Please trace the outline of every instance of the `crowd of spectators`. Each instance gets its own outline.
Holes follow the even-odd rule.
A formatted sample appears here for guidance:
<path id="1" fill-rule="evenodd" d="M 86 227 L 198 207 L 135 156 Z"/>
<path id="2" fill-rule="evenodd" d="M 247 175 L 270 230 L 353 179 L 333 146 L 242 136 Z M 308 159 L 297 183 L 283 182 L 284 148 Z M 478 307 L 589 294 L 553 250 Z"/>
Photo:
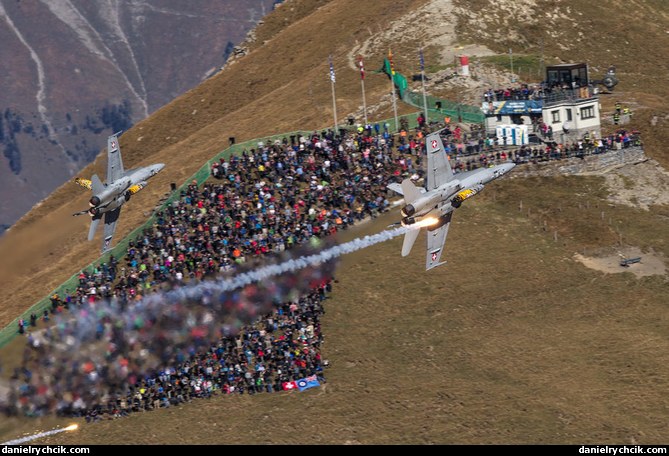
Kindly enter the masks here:
<path id="1" fill-rule="evenodd" d="M 593 95 L 594 89 L 591 85 L 582 87 L 575 85 L 554 82 L 550 84 L 544 83 L 529 84 L 523 83 L 517 85 L 504 88 L 494 89 L 490 88 L 483 92 L 483 101 L 487 103 L 518 100 L 555 101 L 570 99 L 587 98 Z"/>
<path id="2" fill-rule="evenodd" d="M 580 140 L 564 144 L 548 143 L 540 146 L 534 145 L 525 145 L 508 149 L 499 148 L 492 144 L 487 143 L 481 144 L 477 142 L 466 147 L 456 148 L 456 152 L 453 158 L 453 167 L 456 172 L 467 171 L 481 167 L 485 167 L 509 161 L 519 164 L 537 163 L 574 158 L 583 159 L 590 155 L 594 155 L 641 145 L 638 133 L 632 134 L 621 129 L 614 135 L 610 135 L 602 139 L 588 140 Z"/>
<path id="3" fill-rule="evenodd" d="M 43 319 L 73 307 L 88 306 L 103 298 L 114 298 L 130 307 L 135 300 L 160 288 L 162 284 L 202 280 L 260 261 L 262 256 L 292 248 L 314 237 L 324 237 L 367 217 L 375 217 L 389 206 L 386 184 L 414 170 L 420 162 L 420 143 L 403 135 L 396 139 L 384 128 L 378 134 L 370 127 L 341 136 L 326 132 L 270 144 L 263 144 L 212 166 L 212 178 L 201 187 L 193 183 L 185 188 L 175 201 L 157 213 L 155 223 L 130 243 L 122 259 L 113 258 L 89 271 L 81 271 L 77 288 L 61 296 L 51 296 L 51 312 L 45 311 Z M 78 397 L 60 400 L 56 410 L 62 415 L 85 416 L 89 420 L 120 417 L 135 411 L 155 409 L 219 393 L 255 394 L 282 390 L 284 383 L 315 375 L 322 381 L 325 362 L 321 358 L 320 318 L 324 311 L 322 303 L 332 285 L 327 281 L 293 302 L 282 303 L 275 310 L 242 329 L 238 335 L 222 339 L 205 353 L 198 353 L 176 366 L 167 366 L 156 375 L 135 380 L 129 390 L 112 395 L 91 406 Z M 7 412 L 40 415 L 45 408 L 27 402 L 36 392 L 29 361 L 11 377 L 18 395 L 8 402 Z M 39 319 L 35 316 L 29 323 L 21 321 L 19 331 L 28 333 L 29 347 L 24 358 L 30 359 L 34 344 L 32 333 Z"/>
<path id="4" fill-rule="evenodd" d="M 320 347 L 323 340 L 320 324 L 320 319 L 324 312 L 322 302 L 330 285 L 325 283 L 295 301 L 280 304 L 275 311 L 244 328 L 240 335 L 222 338 L 206 351 L 193 354 L 190 358 L 174 366 L 167 366 L 152 376 L 136 379 L 126 392 L 110 395 L 90 408 L 81 397 L 64 399 L 57 404 L 56 413 L 62 416 L 83 416 L 89 421 L 122 417 L 134 412 L 146 411 L 178 405 L 199 398 L 208 398 L 216 394 L 256 394 L 283 391 L 285 383 L 312 376 L 324 383 L 323 368 L 327 366 L 327 361 L 321 359 Z M 34 414 L 39 414 L 41 410 L 25 407 Z"/>
<path id="5" fill-rule="evenodd" d="M 336 135 L 331 131 L 316 132 L 308 136 L 295 136 L 271 143 L 263 143 L 213 164 L 210 179 L 200 187 L 194 182 L 187 186 L 173 202 L 157 212 L 155 223 L 130 242 L 125 254 L 80 274 L 78 287 L 62 296 L 51 296 L 52 309 L 20 323 L 18 331 L 30 333 L 40 320 L 48 321 L 49 315 L 112 297 L 132 305 L 133 301 L 160 288 L 164 284 L 203 280 L 261 262 L 263 256 L 292 248 L 314 237 L 325 237 L 368 217 L 373 218 L 389 208 L 387 185 L 409 176 L 421 178 L 426 124 L 421 128 L 391 136 L 386 125 L 369 125 Z M 254 394 L 282 390 L 283 383 L 313 375 L 324 381 L 320 319 L 324 311 L 323 302 L 331 285 L 328 281 L 296 300 L 280 304 L 275 310 L 242 329 L 238 335 L 221 339 L 209 349 L 173 366 L 165 366 L 157 375 L 139 379 L 126 391 L 91 407 L 75 400 L 65 401 L 58 409 L 62 415 L 86 416 L 90 420 L 120 417 L 132 412 L 172 406 L 196 398 L 221 393 Z M 510 160 L 519 163 L 555 160 L 629 146 L 638 142 L 638 132 L 619 131 L 601 140 L 590 140 L 561 145 L 550 143 L 502 150 L 483 135 L 468 134 L 458 126 L 439 125 L 447 152 L 457 172 Z M 39 414 L 24 402 L 31 388 L 31 372 L 25 368 L 14 371 L 13 379 L 25 395 L 15 398 L 19 406 L 10 410 Z"/>

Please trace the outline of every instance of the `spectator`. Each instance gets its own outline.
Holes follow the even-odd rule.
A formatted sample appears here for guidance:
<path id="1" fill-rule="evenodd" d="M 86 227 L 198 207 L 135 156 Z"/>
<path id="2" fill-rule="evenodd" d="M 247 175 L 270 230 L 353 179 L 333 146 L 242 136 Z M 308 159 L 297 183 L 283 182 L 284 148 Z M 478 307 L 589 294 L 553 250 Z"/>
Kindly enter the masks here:
<path id="1" fill-rule="evenodd" d="M 51 301 L 53 309 L 88 306 L 103 298 L 114 298 L 122 309 L 131 308 L 135 300 L 164 284 L 197 281 L 239 269 L 243 263 L 256 262 L 266 255 L 290 249 L 314 237 L 325 237 L 366 217 L 375 217 L 389 207 L 386 185 L 407 176 L 421 177 L 420 163 L 425 152 L 424 135 L 410 137 L 404 142 L 398 141 L 386 131 L 379 133 L 371 128 L 336 136 L 331 132 L 322 132 L 272 144 L 265 143 L 212 165 L 212 180 L 199 187 L 195 181 L 184 188 L 177 199 L 156 214 L 156 222 L 130 241 L 122 259 L 111 258 L 91 271 L 80 271 L 78 286 L 62 300 L 54 294 Z M 163 369 L 145 378 L 131 378 L 127 390 L 121 390 L 97 403 L 88 403 L 81 397 L 54 400 L 38 393 L 40 379 L 33 373 L 39 364 L 53 376 L 66 374 L 61 369 L 67 361 L 39 359 L 39 347 L 34 347 L 25 360 L 23 372 L 14 375 L 16 400 L 11 407 L 23 413 L 40 415 L 56 404 L 57 414 L 69 416 L 83 416 L 90 421 L 117 418 L 142 410 L 152 410 L 218 394 L 258 394 L 283 390 L 283 383 L 316 374 L 323 382 L 322 337 L 320 322 L 331 283 L 317 283 L 310 291 L 290 301 L 278 304 L 274 310 L 242 328 L 238 335 L 223 337 L 203 351 L 166 364 Z M 482 151 L 480 141 L 461 142 L 448 130 L 443 130 L 445 142 L 459 170 L 486 166 L 498 160 L 523 162 L 563 158 L 559 147 L 533 149 L 522 147 L 514 151 Z M 601 143 L 603 147 L 638 141 L 638 135 L 621 130 Z M 57 329 L 45 331 L 45 338 L 58 338 Z M 19 320 L 19 332 L 25 333 L 25 320 Z M 400 155 L 399 146 L 407 148 Z M 465 131 L 458 135 L 464 141 Z M 95 330 L 101 336 L 103 327 Z"/>

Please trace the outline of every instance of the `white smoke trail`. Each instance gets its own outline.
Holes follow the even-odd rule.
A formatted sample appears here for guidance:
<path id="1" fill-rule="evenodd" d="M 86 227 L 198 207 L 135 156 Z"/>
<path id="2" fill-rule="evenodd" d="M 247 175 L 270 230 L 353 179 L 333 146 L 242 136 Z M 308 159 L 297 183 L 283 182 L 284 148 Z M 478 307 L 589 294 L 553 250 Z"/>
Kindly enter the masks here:
<path id="1" fill-rule="evenodd" d="M 150 294 L 122 308 L 118 300 L 104 300 L 75 309 L 68 319 L 57 319 L 53 327 L 32 337 L 39 343 L 24 362 L 34 384 L 45 386 L 48 397 L 57 391 L 69 391 L 78 395 L 88 407 L 97 404 L 104 395 L 126 391 L 127 387 L 165 367 L 173 367 L 182 360 L 209 347 L 226 334 L 233 333 L 282 302 L 293 301 L 332 278 L 337 257 L 375 245 L 406 233 L 409 228 L 399 227 L 319 250 L 312 240 L 309 248 L 286 253 L 293 257 L 230 277 L 204 281 Z M 40 388 L 33 388 L 27 392 L 30 404 L 40 407 L 40 411 L 50 411 L 58 401 L 45 401 L 46 395 L 35 394 Z M 56 430 L 20 439 L 16 444 L 61 432 Z M 25 394 L 16 390 L 18 398 Z M 5 407 L 15 407 L 8 403 Z"/>
<path id="2" fill-rule="evenodd" d="M 164 307 L 166 302 L 202 301 L 205 296 L 219 295 L 237 290 L 254 283 L 261 283 L 266 280 L 284 274 L 296 272 L 309 267 L 319 266 L 346 254 L 360 250 L 391 239 L 405 233 L 409 228 L 403 226 L 393 229 L 355 239 L 351 241 L 325 249 L 318 253 L 289 259 L 280 263 L 265 266 L 239 274 L 231 278 L 225 278 L 200 282 L 194 285 L 189 285 L 161 293 L 157 293 L 145 296 L 140 302 L 135 304 L 135 313 L 124 315 L 130 327 L 138 314 L 145 313 L 156 306 Z M 85 330 L 90 330 L 96 326 L 96 321 L 91 321 L 80 326 Z M 89 315 L 95 320 L 95 316 Z"/>
<path id="3" fill-rule="evenodd" d="M 296 272 L 309 267 L 319 266 L 346 254 L 354 252 L 394 238 L 403 234 L 410 228 L 404 227 L 400 227 L 390 230 L 386 230 L 373 235 L 369 235 L 338 245 L 323 250 L 318 253 L 289 259 L 280 263 L 263 266 L 253 270 L 241 273 L 233 277 L 220 278 L 216 280 L 209 280 L 159 293 L 150 294 L 135 303 L 133 311 L 121 316 L 130 328 L 138 315 L 148 316 L 156 312 L 152 309 L 158 308 L 164 309 L 166 304 L 187 301 L 200 302 L 207 296 L 219 295 L 241 289 L 254 283 L 260 283 L 273 277 Z M 88 318 L 88 321 L 80 321 L 80 333 L 93 331 L 100 318 L 94 313 L 87 313 L 76 317 L 81 320 Z M 98 308 L 102 308 L 102 304 L 98 304 Z"/>
<path id="4" fill-rule="evenodd" d="M 369 235 L 329 248 L 318 253 L 288 260 L 278 264 L 273 264 L 240 274 L 231 279 L 224 279 L 216 281 L 208 281 L 199 283 L 191 287 L 186 287 L 168 293 L 184 293 L 183 297 L 187 299 L 197 299 L 205 293 L 223 293 L 238 289 L 253 283 L 260 282 L 275 276 L 299 270 L 311 266 L 316 266 L 332 260 L 346 254 L 386 241 L 403 234 L 407 231 L 407 227 L 400 227 L 392 230 L 387 230 L 373 235 Z"/>
<path id="5" fill-rule="evenodd" d="M 307 275 L 310 277 L 318 275 L 319 271 L 328 275 L 325 271 L 321 271 L 322 266 L 345 254 L 354 252 L 391 239 L 405 233 L 410 228 L 400 227 L 367 236 L 325 249 L 317 253 L 288 259 L 282 262 L 268 265 L 233 276 L 204 281 L 144 296 L 141 300 L 134 302 L 131 309 L 121 313 L 110 301 L 97 303 L 95 312 L 84 310 L 75 310 L 74 314 L 76 322 L 68 321 L 69 325 L 77 328 L 74 333 L 70 333 L 71 337 L 60 337 L 66 350 L 78 350 L 82 343 L 86 345 L 95 337 L 96 329 L 104 318 L 113 315 L 116 322 L 123 322 L 122 327 L 134 334 L 137 330 L 136 321 L 170 317 L 175 312 L 186 312 L 185 308 L 177 311 L 179 303 L 193 302 L 204 305 L 214 312 L 214 318 L 206 324 L 214 329 L 225 316 L 221 314 L 220 301 L 211 298 L 234 292 L 255 283 L 265 284 L 264 290 L 266 294 L 278 281 L 267 280 L 274 277 L 293 274 L 308 268 L 316 268 Z M 264 312 L 273 300 L 266 297 L 257 302 L 251 302 L 249 308 L 254 308 L 260 312 Z M 158 331 L 159 325 L 144 336 Z M 287 298 L 290 291 L 284 291 L 282 298 Z M 243 296 L 237 295 L 236 300 L 244 300 Z M 182 330 L 189 325 L 178 325 Z"/>
<path id="6" fill-rule="evenodd" d="M 67 427 L 39 433 L 21 438 L 8 441 L 0 443 L 0 445 L 19 445 L 30 441 L 49 436 L 60 433 L 74 430 L 78 428 L 78 425 L 71 425 Z"/>

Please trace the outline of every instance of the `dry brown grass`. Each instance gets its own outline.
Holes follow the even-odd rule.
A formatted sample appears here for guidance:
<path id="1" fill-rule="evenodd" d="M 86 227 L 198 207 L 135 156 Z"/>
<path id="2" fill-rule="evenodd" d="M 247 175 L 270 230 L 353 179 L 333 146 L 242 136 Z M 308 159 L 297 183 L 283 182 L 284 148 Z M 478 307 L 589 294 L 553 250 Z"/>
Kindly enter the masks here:
<path id="1" fill-rule="evenodd" d="M 669 47 L 669 9 L 666 2 L 655 0 L 585 2 L 577 0 L 536 0 L 531 16 L 535 22 L 531 24 L 520 21 L 511 21 L 510 25 L 500 27 L 499 23 L 507 10 L 501 2 L 489 0 L 453 0 L 462 10 L 479 12 L 474 20 L 461 15 L 457 30 L 459 39 L 484 45 L 500 53 L 508 53 L 510 46 L 515 52 L 540 56 L 542 49 L 546 61 L 589 62 L 592 79 L 602 77 L 610 64 L 615 64 L 620 82 L 611 95 L 601 97 L 604 112 L 611 113 L 616 99 L 631 106 L 635 113 L 634 120 L 628 127 L 643 130 L 647 148 L 647 153 L 668 168 L 669 158 L 667 119 L 655 127 L 649 122 L 654 115 L 663 118 L 669 114 L 666 101 L 669 90 L 666 77 L 669 67 L 666 52 Z M 509 31 L 517 31 L 524 44 L 511 40 Z M 603 131 L 612 131 L 611 125 Z M 556 14 L 564 15 L 557 20 Z M 526 5 L 531 0 L 522 0 Z M 482 24 L 488 24 L 484 30 Z"/>
<path id="2" fill-rule="evenodd" d="M 662 420 L 669 404 L 663 392 L 669 378 L 669 332 L 664 303 L 669 302 L 667 277 L 636 278 L 628 273 L 609 275 L 591 270 L 570 258 L 579 245 L 608 246 L 612 240 L 601 235 L 605 227 L 578 225 L 577 219 L 599 218 L 599 208 L 606 206 L 596 177 L 530 182 L 507 179 L 494 185 L 457 212 L 446 247 L 447 265 L 425 273 L 421 237 L 411 257 L 400 258 L 400 238 L 345 257 L 338 270 L 333 296 L 326 303 L 324 356 L 331 361 L 325 387 L 305 393 L 286 393 L 201 400 L 180 408 L 140 414 L 126 419 L 85 426 L 76 433 L 58 435 L 43 443 L 553 443 L 663 443 L 668 435 Z M 660 231 L 647 231 L 656 216 L 651 212 L 637 212 L 628 224 L 628 241 L 667 247 Z M 380 231 L 398 215 L 394 212 L 343 234 L 342 240 Z M 8 435 L 45 425 L 14 421 Z M 551 231 L 543 231 L 543 216 L 561 232 L 556 243 Z M 541 218 L 518 211 L 519 198 Z M 565 201 L 563 195 L 586 194 L 581 200 Z M 543 197 L 528 188 L 544 187 Z M 623 213 L 611 212 L 614 220 Z"/>
<path id="3" fill-rule="evenodd" d="M 120 141 L 126 167 L 158 162 L 166 163 L 166 168 L 125 208 L 117 230 L 119 239 L 145 220 L 144 214 L 169 187 L 170 182 L 182 182 L 214 154 L 227 147 L 228 137 L 233 136 L 239 141 L 302 128 L 320 129 L 332 121 L 331 101 L 326 57 L 331 53 L 341 60 L 357 38 L 342 29 L 359 3 L 351 0 L 328 1 L 314 13 L 296 20 L 274 36 L 266 46 L 259 47 L 227 69 L 161 109 L 123 135 Z M 86 193 L 69 181 L 37 206 L 0 239 L 0 256 L 12 260 L 0 263 L 0 325 L 6 324 L 82 267 L 97 258 L 99 244 L 85 242 L 88 221 L 70 216 L 87 205 Z M 376 3 L 379 9 L 361 9 L 351 26 L 358 32 L 382 25 L 401 16 L 403 10 L 424 2 L 407 0 L 397 1 L 383 0 Z M 358 107 L 359 76 L 356 70 L 348 71 L 342 66 L 337 75 L 338 110 L 341 118 Z M 388 89 L 386 76 L 370 75 L 366 84 L 368 101 L 378 100 Z M 85 176 L 102 171 L 106 158 L 102 156 L 79 174 Z M 416 111 L 411 106 L 401 105 L 400 114 Z M 378 112 L 380 118 L 392 117 L 392 112 Z M 386 12 L 380 20 L 377 13 L 380 9 Z M 371 68 L 382 60 L 368 62 Z M 324 3 L 313 0 L 314 6 Z"/>

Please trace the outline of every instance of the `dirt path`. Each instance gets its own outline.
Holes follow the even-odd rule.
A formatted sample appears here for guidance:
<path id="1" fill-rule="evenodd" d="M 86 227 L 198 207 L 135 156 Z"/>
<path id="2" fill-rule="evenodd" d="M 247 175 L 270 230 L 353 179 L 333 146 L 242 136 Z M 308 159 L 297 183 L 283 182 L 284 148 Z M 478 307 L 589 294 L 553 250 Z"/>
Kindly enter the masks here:
<path id="1" fill-rule="evenodd" d="M 612 274 L 626 272 L 630 272 L 639 277 L 655 275 L 667 275 L 666 261 L 662 255 L 652 250 L 648 252 L 644 252 L 637 247 L 625 247 L 615 251 L 602 252 L 593 256 L 586 256 L 579 254 L 575 254 L 574 258 L 588 267 L 608 274 Z M 621 266 L 620 262 L 623 257 L 628 259 L 640 257 L 641 261 L 638 263 L 631 264 L 626 267 Z"/>

